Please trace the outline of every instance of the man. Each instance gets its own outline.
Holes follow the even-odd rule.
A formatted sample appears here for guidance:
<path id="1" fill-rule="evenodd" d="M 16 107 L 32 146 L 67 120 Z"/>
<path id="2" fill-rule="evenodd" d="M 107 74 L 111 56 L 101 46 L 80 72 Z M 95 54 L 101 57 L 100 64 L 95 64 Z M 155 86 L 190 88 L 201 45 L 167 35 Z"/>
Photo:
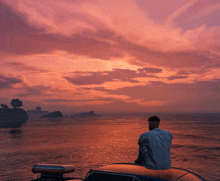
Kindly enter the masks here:
<path id="1" fill-rule="evenodd" d="M 138 159 L 134 163 L 141 164 L 143 160 L 145 164 L 145 167 L 149 169 L 160 170 L 165 170 L 170 168 L 171 167 L 170 148 L 172 138 L 172 134 L 168 131 L 163 131 L 163 130 L 159 128 L 160 119 L 156 116 L 153 116 L 148 119 L 149 123 L 149 132 L 144 132 L 146 133 L 141 134 L 138 140 L 139 148 L 139 154 Z"/>

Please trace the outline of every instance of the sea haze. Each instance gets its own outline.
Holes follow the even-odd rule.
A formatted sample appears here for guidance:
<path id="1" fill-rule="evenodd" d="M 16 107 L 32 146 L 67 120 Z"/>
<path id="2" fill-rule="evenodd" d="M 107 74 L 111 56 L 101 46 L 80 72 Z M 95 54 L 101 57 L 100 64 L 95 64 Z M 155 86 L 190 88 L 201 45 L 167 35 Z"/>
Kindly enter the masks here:
<path id="1" fill-rule="evenodd" d="M 37 118 L 29 119 L 22 127 L 15 129 L 0 129 L 0 180 L 5 180 L 12 181 L 16 180 L 27 181 L 39 177 L 39 174 L 33 174 L 31 171 L 33 165 L 39 163 L 73 164 L 76 168 L 75 172 L 66 175 L 69 176 L 84 177 L 89 169 L 108 164 L 115 163 L 123 163 L 134 162 L 138 154 L 138 146 L 137 141 L 141 133 L 148 131 L 148 116 L 99 116 L 101 117 L 81 118 L 58 118 L 54 119 L 42 118 Z M 170 114 L 168 115 L 160 115 L 161 121 L 160 128 L 171 131 L 173 137 L 171 151 L 172 167 L 180 167 L 196 173 L 210 181 L 220 180 L 220 114 Z"/>

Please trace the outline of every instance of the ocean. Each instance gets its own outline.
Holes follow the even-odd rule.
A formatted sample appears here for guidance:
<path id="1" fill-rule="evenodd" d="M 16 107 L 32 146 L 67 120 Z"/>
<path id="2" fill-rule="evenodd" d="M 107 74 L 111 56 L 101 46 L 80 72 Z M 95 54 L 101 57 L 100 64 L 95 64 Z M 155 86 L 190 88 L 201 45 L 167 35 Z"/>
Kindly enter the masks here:
<path id="1" fill-rule="evenodd" d="M 0 181 L 29 181 L 40 176 L 39 174 L 33 174 L 32 169 L 33 165 L 39 163 L 70 164 L 75 166 L 75 172 L 65 175 L 72 177 L 84 177 L 89 169 L 113 163 L 133 163 L 138 154 L 138 146 L 137 141 L 141 133 L 148 131 L 148 116 L 107 116 L 76 118 L 57 118 L 53 119 L 49 118 L 32 118 L 19 128 L 0 128 Z M 171 132 L 173 136 L 171 152 L 172 167 L 180 167 L 191 171 L 210 181 L 220 180 L 220 114 L 162 114 L 158 116 L 161 118 L 160 128 Z"/>

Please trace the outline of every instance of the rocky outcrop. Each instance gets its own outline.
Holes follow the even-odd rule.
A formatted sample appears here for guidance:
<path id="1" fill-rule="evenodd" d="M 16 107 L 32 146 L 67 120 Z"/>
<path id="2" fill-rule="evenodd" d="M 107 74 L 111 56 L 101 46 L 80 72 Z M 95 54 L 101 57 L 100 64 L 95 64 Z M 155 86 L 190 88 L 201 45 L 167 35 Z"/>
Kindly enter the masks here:
<path id="1" fill-rule="evenodd" d="M 8 109 L 2 108 L 0 108 L 0 128 L 17 128 L 23 125 L 28 119 L 28 115 L 26 111 L 22 109 L 18 108 L 9 109 L 7 108 Z"/>
<path id="2" fill-rule="evenodd" d="M 42 118 L 46 117 L 50 118 L 54 118 L 63 117 L 63 115 L 60 111 L 56 111 L 42 116 L 40 117 Z"/>
<path id="3" fill-rule="evenodd" d="M 88 112 L 84 112 L 79 114 L 75 114 L 70 117 L 87 117 L 98 116 L 93 112 L 95 111 L 92 111 Z"/>

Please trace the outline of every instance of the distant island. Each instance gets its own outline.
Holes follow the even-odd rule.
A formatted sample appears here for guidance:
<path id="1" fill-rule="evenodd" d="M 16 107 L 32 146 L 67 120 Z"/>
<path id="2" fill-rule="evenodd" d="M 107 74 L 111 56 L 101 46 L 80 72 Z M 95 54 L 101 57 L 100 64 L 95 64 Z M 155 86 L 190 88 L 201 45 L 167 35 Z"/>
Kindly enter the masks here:
<path id="1" fill-rule="evenodd" d="M 51 113 L 48 111 L 42 111 L 40 106 L 38 106 L 37 105 L 36 110 L 31 109 L 33 110 L 28 110 L 27 113 L 30 119 L 31 118 L 38 118 L 43 117 L 41 116 Z"/>
<path id="2" fill-rule="evenodd" d="M 40 106 L 36 107 L 36 110 L 28 110 L 27 113 L 30 119 L 31 118 L 55 118 L 70 117 L 74 118 L 81 117 L 89 117 L 98 116 L 100 115 L 96 115 L 94 111 L 87 112 L 83 112 L 78 114 L 69 115 L 67 116 L 63 116 L 63 114 L 59 111 L 50 112 L 48 111 L 42 111 Z"/>
<path id="3" fill-rule="evenodd" d="M 77 114 L 74 114 L 70 116 L 74 118 L 75 117 L 86 117 L 99 116 L 95 114 L 94 111 L 89 111 L 91 112 L 85 112 Z"/>
<path id="4" fill-rule="evenodd" d="M 17 128 L 23 125 L 28 119 L 29 118 L 27 112 L 24 110 L 20 108 L 17 108 L 23 106 L 23 102 L 18 99 L 12 99 L 10 104 L 13 108 L 9 109 L 7 105 L 3 104 L 1 104 L 0 113 L 0 128 Z"/>
<path id="5" fill-rule="evenodd" d="M 30 118 L 46 118 L 44 117 L 53 118 L 63 117 L 63 114 L 59 111 L 51 112 L 51 113 L 48 111 L 42 111 L 41 107 L 39 105 L 38 107 L 37 105 L 36 110 L 28 110 L 27 113 Z"/>
<path id="6" fill-rule="evenodd" d="M 41 118 L 49 117 L 50 118 L 58 118 L 63 117 L 63 114 L 59 111 L 54 111 L 56 112 L 49 113 L 45 115 L 41 116 Z"/>

